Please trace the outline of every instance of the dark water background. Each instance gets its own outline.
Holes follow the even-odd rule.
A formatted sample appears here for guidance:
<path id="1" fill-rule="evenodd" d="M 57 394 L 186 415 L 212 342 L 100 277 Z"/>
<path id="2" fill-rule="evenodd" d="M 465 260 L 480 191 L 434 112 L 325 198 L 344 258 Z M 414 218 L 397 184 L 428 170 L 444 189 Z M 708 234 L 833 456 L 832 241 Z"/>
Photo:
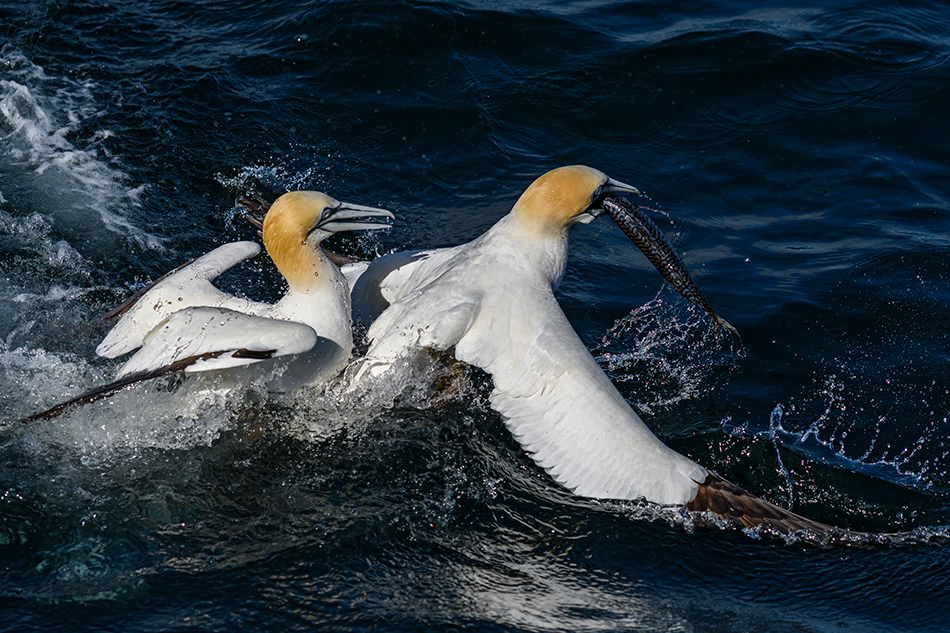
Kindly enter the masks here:
<path id="1" fill-rule="evenodd" d="M 950 423 L 950 318 L 950 8 L 930 2 L 723 3 L 627 2 L 276 2 L 72 1 L 0 2 L 0 418 L 11 421 L 110 378 L 117 365 L 93 354 L 108 326 L 96 318 L 149 279 L 228 240 L 256 238 L 235 207 L 235 198 L 285 187 L 322 189 L 341 199 L 393 208 L 397 225 L 386 234 L 337 240 L 338 249 L 362 255 L 463 242 L 499 219 L 533 178 L 558 164 L 585 163 L 646 191 L 662 225 L 716 309 L 742 332 L 741 345 L 709 338 L 703 317 L 690 311 L 607 219 L 573 230 L 570 264 L 558 297 L 574 326 L 631 403 L 664 441 L 742 486 L 810 517 L 874 534 L 912 532 L 888 547 L 824 549 L 691 525 L 680 516 L 638 504 L 601 503 L 572 498 L 533 466 L 485 404 L 483 377 L 473 375 L 466 399 L 433 409 L 423 388 L 434 367 L 371 402 L 346 402 L 331 391 L 275 402 L 253 388 L 231 395 L 202 380 L 142 386 L 46 425 L 0 427 L 0 630 L 327 630 L 946 631 L 950 625 Z M 261 299 L 279 297 L 281 281 L 266 261 L 229 272 L 223 285 Z"/>

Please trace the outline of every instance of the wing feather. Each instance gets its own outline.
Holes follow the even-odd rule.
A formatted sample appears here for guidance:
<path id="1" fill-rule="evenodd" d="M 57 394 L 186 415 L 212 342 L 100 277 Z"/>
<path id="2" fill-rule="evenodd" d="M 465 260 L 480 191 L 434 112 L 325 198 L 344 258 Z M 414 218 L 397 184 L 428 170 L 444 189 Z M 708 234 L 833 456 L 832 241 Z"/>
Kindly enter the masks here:
<path id="1" fill-rule="evenodd" d="M 707 472 L 701 466 L 665 446 L 645 425 L 618 392 L 579 339 L 550 292 L 539 291 L 535 294 L 505 295 L 506 309 L 491 310 L 485 305 L 482 310 L 493 318 L 476 321 L 455 347 L 457 358 L 491 373 L 495 387 L 489 402 L 504 418 L 508 428 L 536 462 L 557 481 L 579 495 L 598 498 L 632 499 L 642 497 L 662 504 L 684 504 L 693 499 Z"/>
<path id="2" fill-rule="evenodd" d="M 315 346 L 318 336 L 311 327 L 302 323 L 245 314 L 229 309 L 206 307 L 191 307 L 174 313 L 149 335 L 141 349 L 132 356 L 119 371 L 117 378 L 156 371 L 163 367 L 179 364 L 186 359 L 193 359 L 189 364 L 178 367 L 180 371 L 193 372 L 229 368 L 260 362 L 267 359 L 307 352 Z"/>
<path id="3" fill-rule="evenodd" d="M 417 347 L 433 347 L 444 351 L 454 345 L 456 358 L 489 372 L 495 384 L 489 404 L 505 418 L 506 425 L 529 454 L 557 481 L 579 495 L 600 498 L 629 499 L 644 497 L 657 503 L 682 505 L 692 500 L 707 474 L 704 468 L 663 445 L 644 424 L 619 393 L 579 339 L 557 303 L 550 283 L 520 251 L 522 243 L 481 249 L 478 241 L 456 248 L 405 255 L 402 264 L 376 276 L 373 263 L 356 284 L 371 283 L 382 301 L 366 301 L 386 307 L 367 333 L 372 343 L 355 378 L 358 382 L 367 367 L 374 376 L 387 368 L 394 359 Z"/>
<path id="4" fill-rule="evenodd" d="M 253 242 L 243 241 L 223 245 L 183 266 L 160 279 L 132 304 L 124 309 L 119 320 L 95 350 L 98 355 L 109 358 L 121 356 L 141 346 L 148 334 L 173 313 L 184 308 L 195 306 L 216 306 L 244 312 L 259 311 L 261 304 L 227 294 L 216 288 L 211 282 L 225 271 L 240 262 L 260 253 L 260 246 Z"/>

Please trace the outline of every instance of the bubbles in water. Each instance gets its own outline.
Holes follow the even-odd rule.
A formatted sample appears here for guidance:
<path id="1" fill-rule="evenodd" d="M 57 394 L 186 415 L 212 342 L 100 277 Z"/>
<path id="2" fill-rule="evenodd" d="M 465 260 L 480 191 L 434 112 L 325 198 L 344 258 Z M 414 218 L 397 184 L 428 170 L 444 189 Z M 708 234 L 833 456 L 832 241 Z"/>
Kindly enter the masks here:
<path id="1" fill-rule="evenodd" d="M 635 406 L 647 415 L 685 400 L 698 398 L 714 389 L 717 381 L 728 375 L 734 364 L 737 351 L 729 347 L 736 344 L 728 333 L 712 324 L 704 312 L 675 299 L 668 301 L 661 298 L 665 293 L 674 294 L 664 286 L 655 298 L 616 322 L 594 350 L 597 360 L 615 383 L 630 383 L 636 385 L 634 392 Z"/>

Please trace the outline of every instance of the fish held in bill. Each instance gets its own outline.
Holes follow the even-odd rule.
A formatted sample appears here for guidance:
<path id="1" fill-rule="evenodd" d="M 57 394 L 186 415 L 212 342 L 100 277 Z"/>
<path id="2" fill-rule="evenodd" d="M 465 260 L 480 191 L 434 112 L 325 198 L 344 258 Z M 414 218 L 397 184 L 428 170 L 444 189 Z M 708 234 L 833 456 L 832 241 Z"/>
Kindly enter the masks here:
<path id="1" fill-rule="evenodd" d="M 601 206 L 623 232 L 641 251 L 661 274 L 668 283 L 688 301 L 708 313 L 716 324 L 737 335 L 736 329 L 712 309 L 691 277 L 684 263 L 662 231 L 647 215 L 642 208 L 617 194 L 606 194 L 601 201 Z"/>

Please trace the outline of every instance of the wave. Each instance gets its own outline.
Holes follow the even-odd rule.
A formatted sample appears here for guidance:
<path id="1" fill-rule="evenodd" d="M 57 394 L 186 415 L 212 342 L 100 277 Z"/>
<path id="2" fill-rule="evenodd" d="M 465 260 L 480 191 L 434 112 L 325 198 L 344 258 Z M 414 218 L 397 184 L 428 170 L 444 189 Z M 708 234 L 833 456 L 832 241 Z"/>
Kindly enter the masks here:
<path id="1" fill-rule="evenodd" d="M 95 127 L 98 109 L 93 93 L 95 85 L 80 80 L 49 77 L 42 68 L 32 63 L 21 53 L 8 46 L 0 50 L 0 137 L 4 145 L 0 153 L 0 175 L 4 176 L 0 190 L 0 205 L 17 210 L 18 214 L 40 213 L 49 218 L 55 226 L 76 248 L 95 253 L 107 252 L 118 246 L 110 235 L 119 236 L 144 249 L 164 251 L 163 239 L 132 224 L 125 210 L 138 208 L 145 186 L 132 186 L 126 175 L 109 160 L 107 144 L 112 132 L 104 129 L 88 130 Z"/>

